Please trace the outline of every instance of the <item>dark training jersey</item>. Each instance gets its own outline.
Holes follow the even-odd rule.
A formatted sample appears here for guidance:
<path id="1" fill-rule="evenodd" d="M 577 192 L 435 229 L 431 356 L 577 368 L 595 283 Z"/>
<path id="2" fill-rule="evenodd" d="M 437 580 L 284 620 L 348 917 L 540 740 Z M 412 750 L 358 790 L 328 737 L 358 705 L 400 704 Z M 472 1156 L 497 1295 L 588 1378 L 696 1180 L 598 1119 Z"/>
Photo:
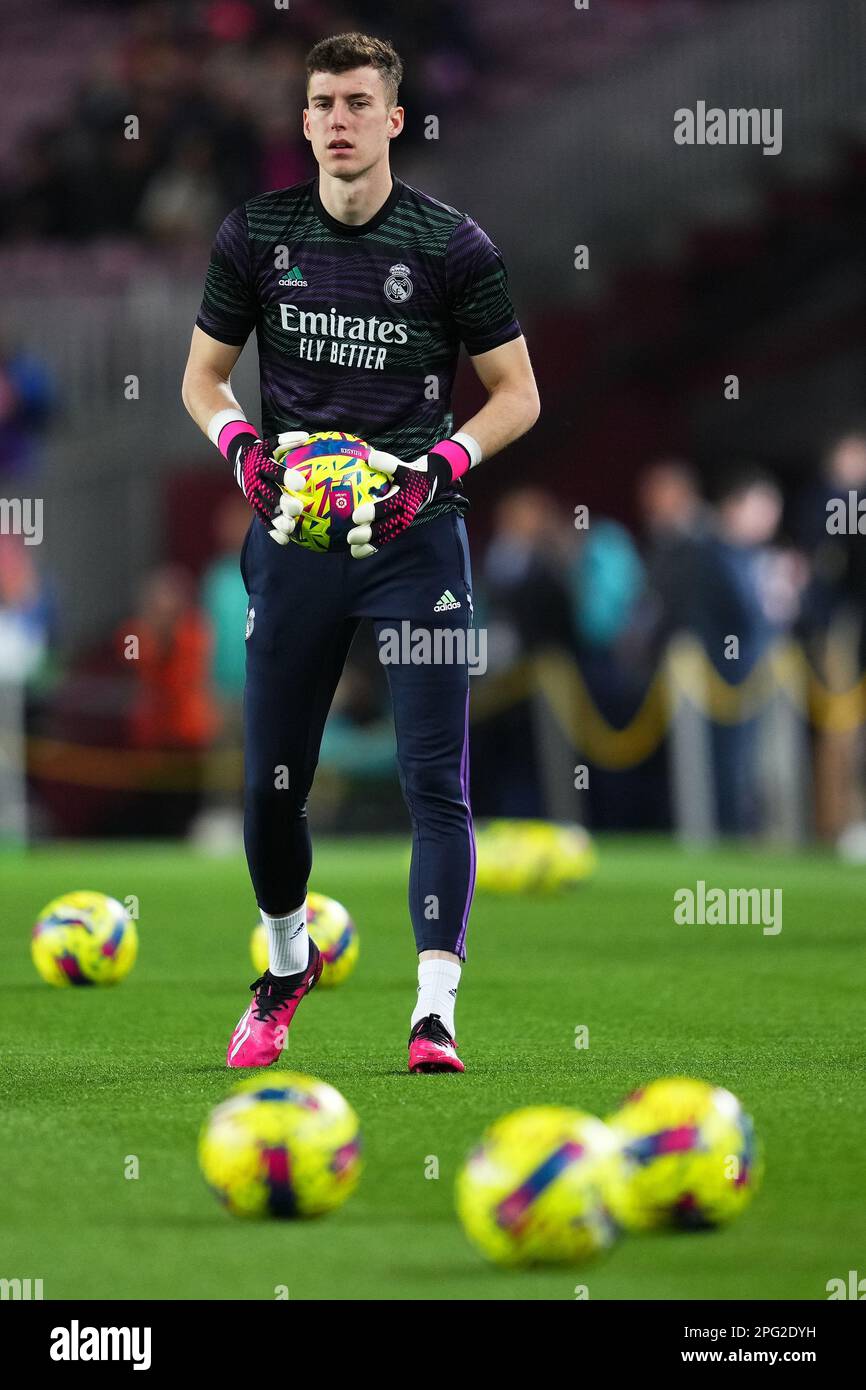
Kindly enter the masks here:
<path id="1" fill-rule="evenodd" d="M 499 250 L 470 217 L 394 178 L 391 193 L 373 219 L 353 227 L 332 218 L 320 201 L 317 179 L 255 197 L 233 210 L 222 223 L 213 244 L 197 326 L 212 338 L 241 347 L 255 328 L 260 366 L 262 433 L 269 439 L 288 429 L 349 432 L 410 462 L 454 431 L 451 396 L 462 341 L 470 355 L 483 354 L 521 335 L 509 294 L 506 270 Z M 468 505 L 457 482 L 421 513 L 421 520 Z"/>

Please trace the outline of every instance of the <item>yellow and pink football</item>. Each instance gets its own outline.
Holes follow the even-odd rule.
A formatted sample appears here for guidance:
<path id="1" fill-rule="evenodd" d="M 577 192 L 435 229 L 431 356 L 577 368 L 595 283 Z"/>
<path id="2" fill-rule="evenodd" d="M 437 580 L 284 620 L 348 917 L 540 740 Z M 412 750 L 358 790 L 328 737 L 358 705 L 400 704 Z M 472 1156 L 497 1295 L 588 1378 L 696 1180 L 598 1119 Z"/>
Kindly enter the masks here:
<path id="1" fill-rule="evenodd" d="M 32 931 L 31 953 L 34 964 L 43 981 L 59 987 L 105 985 L 117 983 L 131 971 L 137 957 L 138 939 L 136 924 L 122 903 L 100 892 L 83 890 L 69 893 L 53 899 L 41 911 Z"/>
<path id="2" fill-rule="evenodd" d="M 370 446 L 358 437 L 345 432 L 332 431 L 312 434 L 306 443 L 282 456 L 279 450 L 276 456 L 306 479 L 303 491 L 292 495 L 302 497 L 304 508 L 291 535 L 292 541 L 311 551 L 325 552 L 347 549 L 346 536 L 352 528 L 352 512 L 360 504 L 383 496 L 393 486 L 391 478 L 369 466 Z"/>

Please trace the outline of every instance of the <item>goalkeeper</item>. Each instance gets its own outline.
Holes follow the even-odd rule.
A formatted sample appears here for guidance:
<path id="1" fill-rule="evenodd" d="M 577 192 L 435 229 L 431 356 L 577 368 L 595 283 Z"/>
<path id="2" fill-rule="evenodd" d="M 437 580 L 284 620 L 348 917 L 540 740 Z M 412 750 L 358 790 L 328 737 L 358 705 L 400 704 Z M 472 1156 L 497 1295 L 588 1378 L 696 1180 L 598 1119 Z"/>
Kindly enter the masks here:
<path id="1" fill-rule="evenodd" d="M 537 391 L 500 253 L 472 218 L 391 176 L 388 150 L 404 124 L 397 97 L 403 64 L 389 42 L 345 33 L 318 43 L 308 56 L 304 133 L 319 167 L 315 179 L 253 198 L 227 215 L 216 235 L 183 383 L 185 407 L 227 460 L 254 513 L 239 559 L 248 597 L 244 712 L 244 842 L 251 879 L 269 942 L 269 968 L 251 987 L 253 997 L 230 1038 L 229 1067 L 267 1066 L 278 1058 L 296 1007 L 321 974 L 321 955 L 307 933 L 305 903 L 312 851 L 305 811 L 326 718 L 357 624 L 370 617 L 377 635 L 409 619 L 414 628 L 469 628 L 472 602 L 463 481 L 470 470 L 528 430 L 539 415 Z M 413 829 L 409 906 L 418 957 L 418 994 L 410 1022 L 409 1065 L 411 1071 L 463 1071 L 456 1047 L 454 1013 L 474 882 L 475 852 L 469 796 L 468 667 L 458 662 L 438 665 L 388 664 L 401 782 Z M 290 451 L 315 431 L 354 432 L 376 448 L 370 461 L 394 480 L 387 496 L 355 508 L 350 551 L 318 554 L 288 543 L 301 503 L 280 490 L 301 488 Z M 248 421 L 231 388 L 231 372 L 252 330 L 256 330 L 261 388 L 261 431 Z M 488 396 L 482 408 L 455 432 L 450 401 L 461 341 Z"/>

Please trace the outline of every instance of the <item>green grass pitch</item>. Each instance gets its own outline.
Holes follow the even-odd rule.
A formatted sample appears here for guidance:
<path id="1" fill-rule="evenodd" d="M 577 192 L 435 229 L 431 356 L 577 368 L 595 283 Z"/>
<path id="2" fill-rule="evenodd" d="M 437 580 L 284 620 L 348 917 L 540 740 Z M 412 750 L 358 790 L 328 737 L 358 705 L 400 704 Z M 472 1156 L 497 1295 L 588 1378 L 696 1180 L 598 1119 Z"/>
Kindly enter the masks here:
<path id="1" fill-rule="evenodd" d="M 362 953 L 355 975 L 338 991 L 317 991 L 300 1006 L 281 1064 L 335 1083 L 362 1116 L 366 1158 L 360 1189 L 341 1211 L 313 1223 L 242 1223 L 225 1213 L 202 1183 L 195 1160 L 198 1126 L 234 1080 L 223 1064 L 228 1036 L 249 995 L 248 941 L 255 914 L 243 860 L 206 860 L 179 846 L 47 848 L 0 858 L 3 1088 L 0 1152 L 0 1277 L 43 1278 L 45 1298 L 273 1299 L 276 1286 L 287 1286 L 290 1299 L 574 1299 L 576 1285 L 587 1285 L 591 1299 L 823 1299 L 828 1280 L 864 1268 L 863 1134 L 864 873 L 818 854 L 787 857 L 727 850 L 688 855 L 665 841 L 603 841 L 597 876 L 580 890 L 552 899 L 476 897 L 457 1018 L 465 1076 L 410 1077 L 405 1071 L 408 1019 L 414 999 L 415 960 L 405 904 L 407 848 L 403 842 L 318 842 L 312 886 L 345 902 L 359 925 Z M 486 1123 L 509 1109 L 535 1102 L 572 1103 L 602 1115 L 641 1080 L 678 1072 L 713 1079 L 736 1092 L 754 1115 L 768 1159 L 763 1190 L 738 1223 L 721 1233 L 624 1239 L 604 1261 L 576 1270 L 505 1272 L 490 1267 L 467 1245 L 452 1210 L 455 1169 Z M 140 900 L 141 955 L 131 977 L 113 990 L 56 990 L 40 983 L 29 960 L 29 930 L 36 913 L 55 893 L 91 887 Z M 676 926 L 672 893 L 701 879 L 714 886 L 783 888 L 784 930 L 766 938 L 758 926 Z M 140 1161 L 138 1180 L 123 1177 L 128 1154 Z M 589 1029 L 589 1048 L 574 1047 L 577 1026 Z"/>

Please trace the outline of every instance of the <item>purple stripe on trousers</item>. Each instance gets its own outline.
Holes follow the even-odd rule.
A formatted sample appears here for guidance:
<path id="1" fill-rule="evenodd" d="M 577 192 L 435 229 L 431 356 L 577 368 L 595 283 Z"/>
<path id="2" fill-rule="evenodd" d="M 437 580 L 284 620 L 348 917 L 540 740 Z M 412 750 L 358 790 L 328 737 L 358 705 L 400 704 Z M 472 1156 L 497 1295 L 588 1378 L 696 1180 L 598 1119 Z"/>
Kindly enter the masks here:
<path id="1" fill-rule="evenodd" d="M 469 913 L 473 895 L 475 881 L 476 855 L 474 833 L 469 791 L 469 693 L 467 689 L 463 751 L 461 759 L 460 778 L 461 791 L 467 808 L 467 824 L 470 852 L 470 863 L 469 880 L 460 933 L 455 948 L 455 954 L 462 957 L 463 953 Z"/>

